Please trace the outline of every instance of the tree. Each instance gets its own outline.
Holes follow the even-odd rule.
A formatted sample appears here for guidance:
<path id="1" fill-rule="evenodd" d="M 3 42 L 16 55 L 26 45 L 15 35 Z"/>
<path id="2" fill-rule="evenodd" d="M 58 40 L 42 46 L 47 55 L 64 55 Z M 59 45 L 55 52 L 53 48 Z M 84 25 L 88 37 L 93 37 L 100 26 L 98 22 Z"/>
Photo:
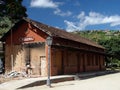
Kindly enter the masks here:
<path id="1" fill-rule="evenodd" d="M 22 17 L 26 17 L 27 15 L 26 13 L 26 9 L 23 5 L 22 7 L 22 1 L 24 0 L 7 0 L 6 5 L 6 13 L 9 18 L 13 20 L 17 20 L 18 18 L 18 20 L 22 18 Z"/>
<path id="2" fill-rule="evenodd" d="M 15 23 L 24 17 L 27 17 L 26 10 L 27 12 L 26 8 L 22 5 L 22 1 L 24 0 L 0 0 L 0 28 L 1 30 L 7 28 L 7 27 L 11 27 L 13 24 L 14 26 L 14 22 Z M 10 23 L 7 22 L 11 21 L 11 24 L 10 26 Z"/>
<path id="3" fill-rule="evenodd" d="M 5 8 L 6 2 L 5 0 L 0 0 L 0 17 L 3 17 L 4 16 L 6 7 Z"/>
<path id="4" fill-rule="evenodd" d="M 106 62 L 108 63 L 112 63 L 119 62 L 120 60 L 120 44 L 119 46 L 120 42 L 119 38 L 118 38 L 114 36 L 115 37 L 110 38 L 112 39 L 106 40 L 100 40 L 99 43 L 100 44 L 106 48 L 106 52 L 109 56 L 110 54 L 110 57 L 107 57 Z"/>

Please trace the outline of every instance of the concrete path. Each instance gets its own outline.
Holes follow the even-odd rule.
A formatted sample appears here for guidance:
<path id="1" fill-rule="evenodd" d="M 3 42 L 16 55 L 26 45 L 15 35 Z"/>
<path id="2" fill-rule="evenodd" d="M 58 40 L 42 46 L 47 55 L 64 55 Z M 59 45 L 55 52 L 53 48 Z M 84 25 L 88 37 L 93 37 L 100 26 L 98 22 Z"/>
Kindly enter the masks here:
<path id="1" fill-rule="evenodd" d="M 46 83 L 47 77 L 40 77 L 38 78 L 29 78 L 21 80 L 14 80 L 0 84 L 0 90 L 14 90 L 22 88 L 34 87 L 35 86 L 45 85 Z M 76 79 L 80 79 L 92 77 L 106 74 L 110 73 L 114 73 L 110 71 L 99 71 L 101 72 L 96 72 L 82 73 L 75 75 L 69 75 L 55 76 L 51 77 L 51 80 L 52 84 L 58 82 L 68 81 Z M 36 88 L 35 90 L 37 90 Z"/>
<path id="2" fill-rule="evenodd" d="M 52 84 L 52 88 L 47 87 L 46 85 L 34 87 L 22 89 L 19 90 L 120 90 L 120 73 L 114 73 L 116 74 L 112 74 L 96 77 L 83 80 L 79 80 L 73 81 L 64 82 Z"/>
<path id="3" fill-rule="evenodd" d="M 38 78 L 29 78 L 21 80 L 14 80 L 0 84 L 0 90 L 15 90 L 19 88 L 23 88 L 28 87 L 37 86 L 46 84 L 47 77 L 40 77 Z M 51 77 L 51 81 L 53 82 L 57 82 L 66 81 L 73 80 L 74 79 L 72 75 L 65 75 L 61 76 L 55 76 Z"/>
<path id="4" fill-rule="evenodd" d="M 5 90 L 3 89 L 8 90 L 14 90 L 19 87 L 25 85 L 29 84 L 30 83 L 34 82 L 38 80 L 38 78 L 30 78 L 32 79 L 28 79 L 18 80 L 14 80 L 0 84 L 0 90 Z"/>

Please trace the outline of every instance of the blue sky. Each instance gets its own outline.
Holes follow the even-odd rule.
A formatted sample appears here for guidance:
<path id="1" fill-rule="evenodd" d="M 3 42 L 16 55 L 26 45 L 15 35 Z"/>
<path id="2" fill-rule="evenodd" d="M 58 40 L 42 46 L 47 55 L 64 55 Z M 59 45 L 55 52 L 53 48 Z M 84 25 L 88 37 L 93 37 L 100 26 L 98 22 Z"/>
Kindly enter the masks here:
<path id="1" fill-rule="evenodd" d="M 120 0 L 23 0 L 23 5 L 26 6 L 27 10 L 28 17 L 32 19 L 43 23 L 48 25 L 63 29 L 68 31 L 81 30 L 120 30 Z"/>

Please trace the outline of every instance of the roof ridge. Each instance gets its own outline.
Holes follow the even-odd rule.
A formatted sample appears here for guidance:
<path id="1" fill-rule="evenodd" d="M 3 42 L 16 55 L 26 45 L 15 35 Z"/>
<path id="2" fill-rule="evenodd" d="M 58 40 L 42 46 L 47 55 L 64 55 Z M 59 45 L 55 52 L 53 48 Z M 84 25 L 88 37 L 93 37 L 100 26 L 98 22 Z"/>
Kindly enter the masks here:
<path id="1" fill-rule="evenodd" d="M 50 26 L 46 24 L 44 24 L 40 22 L 33 20 L 29 18 L 25 18 L 27 17 L 23 18 L 23 20 L 27 21 L 27 22 L 32 24 L 33 25 L 37 28 L 41 30 L 50 36 L 55 36 L 66 39 L 74 41 L 85 44 L 100 48 L 104 48 L 104 47 L 91 40 L 87 38 L 85 38 L 81 36 L 79 36 L 76 34 L 71 33 L 66 31 L 62 29 L 57 28 L 52 26 Z"/>
<path id="2" fill-rule="evenodd" d="M 74 34 L 61 29 L 51 26 L 47 25 L 37 21 L 33 20 L 29 18 L 25 18 L 24 20 L 25 20 L 32 24 L 36 27 L 43 31 L 49 35 L 52 36 L 56 36 L 67 39 L 78 42 L 89 45 L 101 48 L 105 48 L 95 42 L 87 38 L 81 37 L 83 36 L 79 36 L 76 34 Z"/>

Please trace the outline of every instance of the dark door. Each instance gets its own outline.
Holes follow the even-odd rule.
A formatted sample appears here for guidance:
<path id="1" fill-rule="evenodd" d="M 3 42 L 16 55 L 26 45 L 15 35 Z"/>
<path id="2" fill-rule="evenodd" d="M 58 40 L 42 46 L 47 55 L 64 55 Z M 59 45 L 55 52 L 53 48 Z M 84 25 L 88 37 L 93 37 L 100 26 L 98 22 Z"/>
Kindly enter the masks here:
<path id="1" fill-rule="evenodd" d="M 63 74 L 63 69 L 62 71 L 63 66 L 62 53 L 61 51 L 57 51 L 56 54 L 56 60 L 57 70 L 59 75 L 62 74 Z"/>

